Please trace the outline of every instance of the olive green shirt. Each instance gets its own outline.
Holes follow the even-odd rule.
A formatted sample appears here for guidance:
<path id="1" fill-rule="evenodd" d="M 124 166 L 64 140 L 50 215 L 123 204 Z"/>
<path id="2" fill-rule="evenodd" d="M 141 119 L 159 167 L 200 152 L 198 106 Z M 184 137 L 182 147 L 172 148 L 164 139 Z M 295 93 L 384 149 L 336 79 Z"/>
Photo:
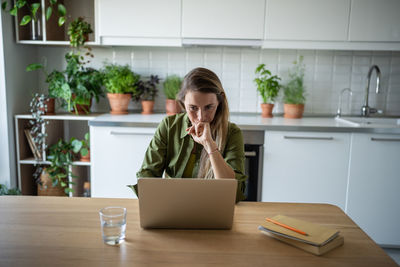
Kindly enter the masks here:
<path id="1" fill-rule="evenodd" d="M 194 146 L 194 139 L 188 134 L 186 130 L 191 124 L 189 119 L 186 113 L 179 114 L 166 117 L 159 125 L 153 138 L 145 154 L 144 160 L 140 170 L 136 174 L 137 178 L 146 177 L 162 177 L 165 170 L 166 177 L 177 178 L 183 177 L 184 171 L 187 165 Z M 244 200 L 245 182 L 247 178 L 244 172 L 244 160 L 245 162 L 243 137 L 241 131 L 234 123 L 229 123 L 225 149 L 221 153 L 227 164 L 234 170 L 236 178 L 238 182 L 237 201 Z M 199 159 L 197 156 L 193 169 L 193 176 L 197 177 L 199 166 Z M 203 149 L 203 145 L 197 144 L 199 152 Z"/>

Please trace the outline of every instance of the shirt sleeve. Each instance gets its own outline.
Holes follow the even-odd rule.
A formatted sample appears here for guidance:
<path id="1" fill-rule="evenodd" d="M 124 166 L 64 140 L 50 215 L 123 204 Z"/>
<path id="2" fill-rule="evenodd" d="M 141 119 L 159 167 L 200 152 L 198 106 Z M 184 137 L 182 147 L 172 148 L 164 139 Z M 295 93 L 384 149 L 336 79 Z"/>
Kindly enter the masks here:
<path id="1" fill-rule="evenodd" d="M 136 178 L 147 177 L 162 177 L 166 164 L 167 143 L 168 129 L 166 117 L 159 125 L 154 136 L 149 145 L 146 151 L 144 159 L 142 165 L 140 169 L 136 174 Z"/>
<path id="2" fill-rule="evenodd" d="M 247 177 L 245 174 L 244 167 L 245 159 L 243 138 L 241 130 L 234 124 L 230 123 L 229 127 L 228 132 L 227 142 L 225 147 L 223 156 L 228 165 L 233 169 L 235 173 L 235 177 L 238 182 L 237 201 L 244 200 L 245 196 L 244 194 L 246 185 L 245 184 Z"/>

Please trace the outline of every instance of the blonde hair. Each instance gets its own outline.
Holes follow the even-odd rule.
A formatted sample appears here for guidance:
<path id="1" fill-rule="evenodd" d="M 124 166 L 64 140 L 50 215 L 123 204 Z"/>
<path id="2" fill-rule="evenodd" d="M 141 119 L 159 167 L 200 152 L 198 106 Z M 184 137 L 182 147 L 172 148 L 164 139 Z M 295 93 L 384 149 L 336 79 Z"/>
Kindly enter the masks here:
<path id="1" fill-rule="evenodd" d="M 219 103 L 213 120 L 210 124 L 211 132 L 212 136 L 218 147 L 219 151 L 224 151 L 226 143 L 228 129 L 229 109 L 225 92 L 222 86 L 221 82 L 216 74 L 210 70 L 205 68 L 195 68 L 187 74 L 184 78 L 181 89 L 177 97 L 177 98 L 184 109 L 184 100 L 187 93 L 192 91 L 204 93 L 212 93 L 216 94 Z M 214 175 L 207 152 L 204 148 L 200 157 L 200 159 L 198 178 L 214 179 Z"/>

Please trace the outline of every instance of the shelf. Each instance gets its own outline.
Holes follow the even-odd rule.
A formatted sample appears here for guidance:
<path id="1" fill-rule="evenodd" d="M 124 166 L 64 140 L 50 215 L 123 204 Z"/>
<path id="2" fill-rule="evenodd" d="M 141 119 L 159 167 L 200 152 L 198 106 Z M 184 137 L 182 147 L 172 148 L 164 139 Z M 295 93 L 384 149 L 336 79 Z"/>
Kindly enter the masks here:
<path id="1" fill-rule="evenodd" d="M 51 163 L 52 162 L 45 160 L 47 161 L 37 160 L 32 157 L 31 157 L 19 161 L 20 164 L 33 164 L 50 165 Z M 72 164 L 74 166 L 90 166 L 91 164 L 91 162 L 75 161 L 73 161 Z"/>
<path id="2" fill-rule="evenodd" d="M 43 45 L 53 45 L 68 46 L 70 45 L 69 41 L 54 41 L 32 40 L 19 40 L 18 43 L 22 44 L 26 44 Z M 85 45 L 93 46 L 100 45 L 99 43 L 95 42 L 86 42 Z"/>
<path id="3" fill-rule="evenodd" d="M 42 117 L 47 120 L 89 120 L 87 121 L 94 119 L 98 116 L 103 114 L 105 113 L 91 113 L 87 115 L 78 115 L 67 113 L 59 113 L 61 114 L 51 115 L 43 115 Z M 33 118 L 31 114 L 23 114 L 21 115 L 15 115 L 15 118 L 18 119 L 31 119 Z"/>

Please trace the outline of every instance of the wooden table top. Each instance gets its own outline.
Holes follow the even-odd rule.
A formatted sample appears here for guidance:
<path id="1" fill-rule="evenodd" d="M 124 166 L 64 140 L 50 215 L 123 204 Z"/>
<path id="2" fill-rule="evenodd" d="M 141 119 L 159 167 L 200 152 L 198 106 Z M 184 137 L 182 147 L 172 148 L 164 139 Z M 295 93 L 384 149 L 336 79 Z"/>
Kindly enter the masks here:
<path id="1" fill-rule="evenodd" d="M 21 196 L 1 196 L 0 201 L 0 266 L 119 266 L 123 265 L 136 266 L 203 266 L 207 265 L 222 266 L 379 266 L 398 266 L 395 262 L 354 223 L 342 210 L 335 206 L 322 204 L 266 203 L 241 202 L 235 206 L 234 224 L 232 230 L 143 230 L 139 224 L 138 201 L 126 199 L 77 198 Z M 257 228 L 264 217 L 282 214 L 339 229 L 344 238 L 344 245 L 322 256 L 316 256 L 261 234 Z M 105 206 L 123 206 L 127 208 L 127 220 L 126 241 L 119 246 L 110 246 L 103 244 L 98 211 Z"/>

